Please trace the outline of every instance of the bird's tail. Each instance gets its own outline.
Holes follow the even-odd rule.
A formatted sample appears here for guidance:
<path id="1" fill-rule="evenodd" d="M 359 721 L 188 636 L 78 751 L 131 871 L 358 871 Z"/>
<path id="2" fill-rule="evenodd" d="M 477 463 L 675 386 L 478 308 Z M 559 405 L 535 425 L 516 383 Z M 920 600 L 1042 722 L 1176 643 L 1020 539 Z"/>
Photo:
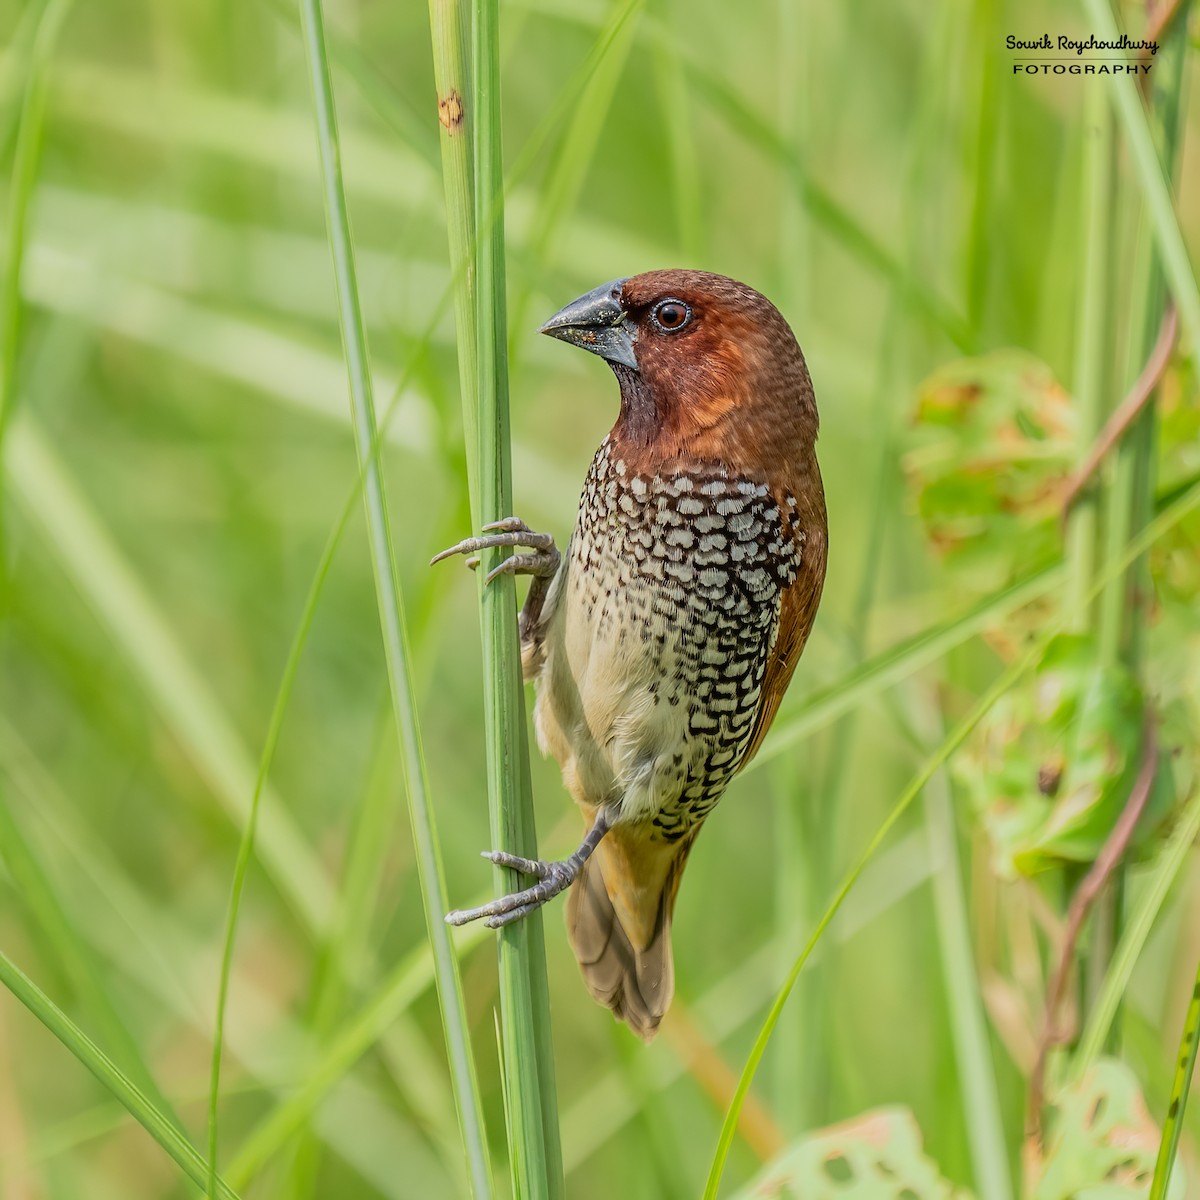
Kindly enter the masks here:
<path id="1" fill-rule="evenodd" d="M 589 990 L 597 1001 L 606 1006 L 647 1042 L 653 1038 L 673 996 L 673 964 L 670 937 L 671 918 L 682 872 L 694 838 L 694 832 L 674 843 L 652 841 L 637 829 L 617 826 L 607 833 L 571 887 L 566 906 L 567 932 Z"/>

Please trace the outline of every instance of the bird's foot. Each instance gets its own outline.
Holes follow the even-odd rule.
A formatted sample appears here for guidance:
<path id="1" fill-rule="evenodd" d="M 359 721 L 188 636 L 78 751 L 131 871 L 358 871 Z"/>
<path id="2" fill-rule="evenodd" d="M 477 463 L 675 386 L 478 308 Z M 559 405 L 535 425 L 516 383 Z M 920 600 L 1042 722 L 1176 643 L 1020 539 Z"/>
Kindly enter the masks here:
<path id="1" fill-rule="evenodd" d="M 528 888 L 514 892 L 477 908 L 451 911 L 445 918 L 448 924 L 460 926 L 482 918 L 489 928 L 498 928 L 517 921 L 568 888 L 577 876 L 581 864 L 574 862 L 574 857 L 559 861 L 534 860 L 500 851 L 484 851 L 482 856 L 497 865 L 511 868 L 524 874 L 536 877 L 540 882 Z"/>
<path id="2" fill-rule="evenodd" d="M 489 928 L 499 928 L 515 922 L 546 903 L 571 885 L 610 827 L 611 814 L 602 808 L 597 813 L 592 826 L 576 851 L 564 860 L 548 861 L 531 859 L 499 851 L 485 851 L 482 856 L 497 865 L 510 868 L 537 878 L 539 882 L 529 888 L 517 891 L 474 909 L 452 911 L 445 918 L 448 924 L 460 926 L 482 918 Z"/>
<path id="3" fill-rule="evenodd" d="M 483 526 L 485 536 L 467 538 L 439 553 L 430 562 L 431 566 L 447 558 L 458 555 L 468 555 L 467 564 L 473 571 L 479 564 L 479 552 L 489 548 L 518 547 L 525 548 L 527 552 L 511 554 L 488 573 L 485 583 L 489 583 L 500 574 L 529 575 L 544 579 L 552 578 L 558 569 L 560 556 L 551 534 L 534 532 L 518 517 L 509 517 Z"/>

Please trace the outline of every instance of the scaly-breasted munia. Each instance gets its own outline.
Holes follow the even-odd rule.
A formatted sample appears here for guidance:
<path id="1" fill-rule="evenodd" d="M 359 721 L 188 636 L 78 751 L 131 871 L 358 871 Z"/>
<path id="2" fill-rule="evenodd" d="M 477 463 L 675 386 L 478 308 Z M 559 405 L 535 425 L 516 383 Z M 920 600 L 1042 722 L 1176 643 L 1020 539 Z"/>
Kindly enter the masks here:
<path id="1" fill-rule="evenodd" d="M 538 878 L 536 885 L 473 910 L 450 913 L 453 925 L 483 917 L 494 928 L 518 918 L 570 886 L 566 918 L 571 942 L 592 995 L 645 1039 L 653 1037 L 674 993 L 669 926 L 683 868 L 702 823 L 765 738 L 809 634 L 820 601 L 827 556 L 826 507 L 815 450 L 819 420 L 810 377 L 795 336 L 777 309 L 759 293 L 726 277 L 697 271 L 668 269 L 604 284 L 561 310 L 540 331 L 606 358 L 620 382 L 620 416 L 593 458 L 583 489 L 577 526 L 561 558 L 551 538 L 510 517 L 439 555 L 472 554 L 486 546 L 521 547 L 495 570 L 534 576 L 520 620 L 524 677 L 537 680 L 536 727 L 540 746 L 559 761 L 566 786 L 584 813 L 588 831 L 578 850 L 562 862 L 531 861 L 499 851 L 485 856 Z"/>

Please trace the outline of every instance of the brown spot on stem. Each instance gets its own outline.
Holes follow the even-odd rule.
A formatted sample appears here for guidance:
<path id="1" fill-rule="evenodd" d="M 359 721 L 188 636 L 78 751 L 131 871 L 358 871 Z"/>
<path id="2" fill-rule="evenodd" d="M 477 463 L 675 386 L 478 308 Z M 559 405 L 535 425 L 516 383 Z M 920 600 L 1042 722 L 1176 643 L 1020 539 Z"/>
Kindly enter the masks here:
<path id="1" fill-rule="evenodd" d="M 461 129 L 464 117 L 464 106 L 460 95 L 457 90 L 452 88 L 446 96 L 439 97 L 438 106 L 439 121 L 449 134 L 453 135 Z"/>
<path id="2" fill-rule="evenodd" d="M 1043 796 L 1054 797 L 1057 793 L 1062 779 L 1064 768 L 1062 763 L 1056 762 L 1049 762 L 1042 765 L 1038 770 L 1037 781 L 1038 790 Z"/>

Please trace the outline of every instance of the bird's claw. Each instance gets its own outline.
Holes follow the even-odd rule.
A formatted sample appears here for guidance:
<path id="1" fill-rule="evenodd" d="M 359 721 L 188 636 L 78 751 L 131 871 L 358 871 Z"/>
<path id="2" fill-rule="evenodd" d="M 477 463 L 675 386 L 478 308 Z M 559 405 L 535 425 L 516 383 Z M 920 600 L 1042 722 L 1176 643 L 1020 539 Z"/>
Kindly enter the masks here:
<path id="1" fill-rule="evenodd" d="M 548 862 L 530 859 L 500 851 L 485 851 L 482 856 L 497 865 L 511 868 L 536 878 L 540 881 L 531 887 L 514 892 L 473 909 L 451 911 L 445 919 L 449 925 L 460 926 L 482 918 L 489 928 L 496 929 L 515 922 L 543 905 L 569 887 L 578 874 L 578 867 L 568 860 Z"/>
<path id="2" fill-rule="evenodd" d="M 558 568 L 559 558 L 558 551 L 552 548 L 550 552 L 542 551 L 513 554 L 503 560 L 489 572 L 485 579 L 485 585 L 491 583 L 499 574 L 530 575 L 545 578 L 553 577 Z M 478 557 L 474 562 L 478 566 Z"/>
<path id="3" fill-rule="evenodd" d="M 430 562 L 431 566 L 452 556 L 468 554 L 467 565 L 473 570 L 479 566 L 479 552 L 489 549 L 512 547 L 526 548 L 531 552 L 513 554 L 503 560 L 488 573 L 484 584 L 491 583 L 499 574 L 528 575 L 543 578 L 553 577 L 561 559 L 552 534 L 534 532 L 518 517 L 508 517 L 483 525 L 484 536 L 467 538 L 435 555 Z"/>
<path id="4" fill-rule="evenodd" d="M 546 879 L 552 872 L 553 864 L 539 860 L 531 859 L 501 851 L 481 851 L 481 856 L 496 865 L 509 868 L 540 879 Z"/>

